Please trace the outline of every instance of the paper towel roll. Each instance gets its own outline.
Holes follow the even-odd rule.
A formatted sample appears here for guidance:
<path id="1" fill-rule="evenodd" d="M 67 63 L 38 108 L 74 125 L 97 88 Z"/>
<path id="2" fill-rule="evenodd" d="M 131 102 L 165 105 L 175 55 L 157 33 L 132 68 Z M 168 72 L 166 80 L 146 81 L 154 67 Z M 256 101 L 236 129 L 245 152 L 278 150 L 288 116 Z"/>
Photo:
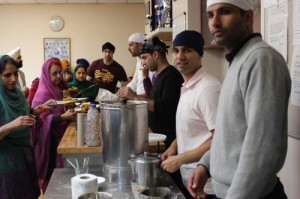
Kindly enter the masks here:
<path id="1" fill-rule="evenodd" d="M 78 199 L 79 196 L 88 193 L 97 193 L 98 189 L 97 184 L 97 178 L 95 175 L 89 174 L 81 174 L 76 176 L 71 179 L 72 197 L 72 199 Z"/>
<path id="2" fill-rule="evenodd" d="M 84 133 L 85 129 L 86 117 L 86 113 L 77 113 L 77 145 L 79 146 L 83 146 L 84 144 L 84 140 L 85 136 Z"/>

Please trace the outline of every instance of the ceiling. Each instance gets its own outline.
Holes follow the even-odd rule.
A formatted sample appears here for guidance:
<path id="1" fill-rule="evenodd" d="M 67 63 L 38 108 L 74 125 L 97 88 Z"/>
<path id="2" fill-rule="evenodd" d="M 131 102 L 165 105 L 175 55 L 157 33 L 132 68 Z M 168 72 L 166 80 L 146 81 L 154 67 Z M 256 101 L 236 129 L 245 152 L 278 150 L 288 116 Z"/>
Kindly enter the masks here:
<path id="1" fill-rule="evenodd" d="M 131 3 L 136 4 L 134 3 L 144 4 L 145 0 L 0 0 L 0 4 L 91 4 L 111 3 L 119 3 L 124 4 L 128 3 L 129 4 Z"/>

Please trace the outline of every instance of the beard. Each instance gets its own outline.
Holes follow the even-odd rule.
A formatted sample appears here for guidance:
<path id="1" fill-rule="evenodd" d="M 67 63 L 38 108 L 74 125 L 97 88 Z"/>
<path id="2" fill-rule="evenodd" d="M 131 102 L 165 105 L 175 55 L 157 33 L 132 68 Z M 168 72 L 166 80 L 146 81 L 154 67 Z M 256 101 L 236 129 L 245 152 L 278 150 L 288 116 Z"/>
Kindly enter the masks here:
<path id="1" fill-rule="evenodd" d="M 22 60 L 21 62 L 17 62 L 17 67 L 18 69 L 23 67 L 23 65 Z"/>

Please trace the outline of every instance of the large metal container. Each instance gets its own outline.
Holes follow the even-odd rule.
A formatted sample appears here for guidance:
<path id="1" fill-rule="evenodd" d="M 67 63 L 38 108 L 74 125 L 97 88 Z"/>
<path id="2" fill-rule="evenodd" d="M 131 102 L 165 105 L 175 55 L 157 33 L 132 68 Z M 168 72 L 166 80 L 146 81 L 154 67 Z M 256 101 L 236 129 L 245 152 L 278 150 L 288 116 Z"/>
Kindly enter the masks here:
<path id="1" fill-rule="evenodd" d="M 130 184 L 132 176 L 131 168 L 127 161 L 135 156 L 144 152 L 145 144 L 148 133 L 148 117 L 147 102 L 143 101 L 127 101 L 126 103 L 113 101 L 100 101 L 101 124 L 103 140 L 103 173 L 108 183 L 119 184 Z"/>

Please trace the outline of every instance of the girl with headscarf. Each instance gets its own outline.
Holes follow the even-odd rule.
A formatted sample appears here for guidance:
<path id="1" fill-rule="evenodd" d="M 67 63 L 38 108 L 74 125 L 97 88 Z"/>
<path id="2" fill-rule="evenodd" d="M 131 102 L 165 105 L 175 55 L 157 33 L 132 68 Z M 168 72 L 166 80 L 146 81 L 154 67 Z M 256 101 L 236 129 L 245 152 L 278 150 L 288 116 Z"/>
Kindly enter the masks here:
<path id="1" fill-rule="evenodd" d="M 75 76 L 72 82 L 67 84 L 69 88 L 75 87 L 78 89 L 79 95 L 75 97 L 88 97 L 88 101 L 93 102 L 94 102 L 95 99 L 98 93 L 98 88 L 91 82 L 86 80 L 87 72 L 87 71 L 84 65 L 80 64 L 75 67 L 75 72 L 74 70 Z"/>
<path id="2" fill-rule="evenodd" d="M 35 124 L 35 116 L 30 116 L 30 111 L 32 111 L 34 115 L 38 115 L 38 110 L 41 106 L 37 106 L 35 110 L 31 110 L 27 101 L 19 88 L 17 87 L 18 75 L 17 63 L 13 59 L 6 55 L 0 58 L 0 107 L 0 198 L 3 199 L 19 198 L 26 199 L 30 199 L 39 198 L 40 192 L 38 185 L 38 179 L 36 174 L 34 157 L 32 152 L 32 148 L 30 142 L 30 127 Z M 51 108 L 46 106 L 42 107 L 45 109 Z M 49 103 L 50 101 L 45 102 Z"/>
<path id="3" fill-rule="evenodd" d="M 56 107 L 52 110 L 43 111 L 45 112 L 39 116 L 42 117 L 42 122 L 37 123 L 31 130 L 31 137 L 35 156 L 40 188 L 45 192 L 51 176 L 55 168 L 63 168 L 63 163 L 62 156 L 57 154 L 56 150 L 59 143 L 68 125 L 69 121 L 73 119 L 76 113 L 71 111 L 72 110 L 65 111 L 63 106 L 54 106 Z M 50 58 L 44 63 L 42 67 L 42 71 L 39 83 L 39 86 L 32 102 L 32 108 L 39 104 L 43 103 L 49 99 L 53 99 L 59 101 L 63 99 L 63 93 L 59 86 L 61 82 L 62 76 L 62 67 L 59 59 L 55 58 Z"/>

